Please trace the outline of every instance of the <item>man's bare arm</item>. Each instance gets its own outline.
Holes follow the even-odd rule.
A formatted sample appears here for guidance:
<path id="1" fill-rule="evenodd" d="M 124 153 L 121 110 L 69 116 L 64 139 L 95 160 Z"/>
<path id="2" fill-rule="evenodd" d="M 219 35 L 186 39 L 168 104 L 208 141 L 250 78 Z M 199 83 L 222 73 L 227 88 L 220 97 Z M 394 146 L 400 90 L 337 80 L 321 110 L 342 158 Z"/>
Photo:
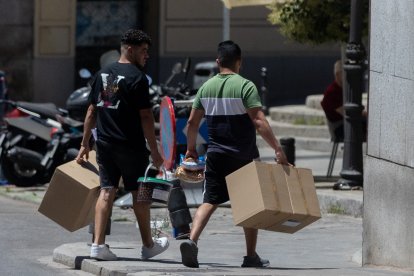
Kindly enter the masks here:
<path id="1" fill-rule="evenodd" d="M 257 107 L 246 110 L 255 127 L 257 131 L 269 145 L 271 147 L 275 150 L 276 160 L 279 164 L 289 165 L 289 164 L 285 155 L 266 118 L 263 112 L 261 107 Z"/>
<path id="2" fill-rule="evenodd" d="M 158 150 L 157 139 L 156 141 L 154 122 L 154 117 L 151 109 L 141 109 L 140 112 L 141 121 L 142 127 L 144 134 L 144 136 L 146 139 L 151 152 L 152 161 L 154 165 L 154 166 L 159 167 L 163 164 L 163 160 Z"/>
<path id="3" fill-rule="evenodd" d="M 196 149 L 196 143 L 199 127 L 201 121 L 204 116 L 204 110 L 198 109 L 192 109 L 190 116 L 187 122 L 187 148 L 186 157 L 192 157 L 196 159 L 198 158 L 198 155 Z"/>
<path id="4" fill-rule="evenodd" d="M 84 124 L 83 137 L 78 155 L 76 159 L 78 163 L 85 161 L 84 156 L 87 161 L 89 157 L 89 150 L 90 152 L 89 144 L 90 138 L 92 134 L 92 129 L 96 127 L 96 106 L 95 106 L 91 104 L 88 108 L 85 118 Z"/>

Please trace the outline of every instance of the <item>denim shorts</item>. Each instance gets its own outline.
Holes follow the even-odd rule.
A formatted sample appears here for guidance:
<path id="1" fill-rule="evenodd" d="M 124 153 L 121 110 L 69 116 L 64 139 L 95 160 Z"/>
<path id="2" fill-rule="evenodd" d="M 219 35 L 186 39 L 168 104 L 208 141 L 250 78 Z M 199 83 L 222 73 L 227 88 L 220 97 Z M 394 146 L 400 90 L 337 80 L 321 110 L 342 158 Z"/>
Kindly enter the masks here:
<path id="1" fill-rule="evenodd" d="M 203 203 L 217 204 L 221 204 L 229 200 L 229 197 L 225 177 L 231 173 L 248 164 L 254 160 L 238 159 L 223 153 L 213 152 L 207 153 L 206 165 L 205 178 L 203 190 Z"/>
<path id="2" fill-rule="evenodd" d="M 101 188 L 118 188 L 121 176 L 123 180 L 125 191 L 134 191 L 138 189 L 138 184 L 137 182 L 138 178 L 144 176 L 147 167 L 149 163 L 149 156 L 148 151 L 144 152 L 140 151 L 129 146 L 121 145 L 117 144 L 117 145 L 100 140 L 96 141 L 97 153 L 97 162 L 99 166 L 99 172 Z"/>

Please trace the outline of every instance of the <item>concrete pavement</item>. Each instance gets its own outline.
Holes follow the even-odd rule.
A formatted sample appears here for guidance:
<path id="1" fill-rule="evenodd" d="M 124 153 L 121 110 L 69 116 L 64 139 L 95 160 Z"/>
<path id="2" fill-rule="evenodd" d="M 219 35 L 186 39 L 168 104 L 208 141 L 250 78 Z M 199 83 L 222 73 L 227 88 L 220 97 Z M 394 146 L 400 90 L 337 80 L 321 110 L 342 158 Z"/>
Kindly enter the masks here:
<path id="1" fill-rule="evenodd" d="M 184 267 L 181 263 L 179 248 L 181 242 L 170 238 L 170 248 L 165 252 L 149 261 L 141 261 L 140 256 L 141 243 L 139 237 L 133 235 L 137 230 L 132 222 L 119 222 L 131 229 L 131 239 L 121 241 L 115 232 L 106 238 L 113 251 L 120 258 L 116 261 L 106 262 L 89 259 L 89 247 L 86 242 L 64 244 L 55 249 L 53 253 L 53 261 L 96 275 L 347 275 L 413 275 L 413 272 L 371 267 L 361 267 L 361 255 L 362 233 L 361 219 L 345 216 L 325 214 L 322 219 L 294 234 L 287 234 L 264 231 L 259 231 L 259 237 L 257 250 L 261 257 L 270 259 L 270 267 L 262 269 L 240 267 L 244 253 L 244 238 L 242 228 L 233 225 L 230 208 L 222 207 L 216 211 L 199 240 L 199 256 L 200 267 L 196 269 Z M 166 214 L 166 210 L 162 208 L 152 209 L 155 216 Z M 170 236 L 170 230 L 166 228 L 162 235 Z M 196 210 L 191 208 L 192 213 Z"/>

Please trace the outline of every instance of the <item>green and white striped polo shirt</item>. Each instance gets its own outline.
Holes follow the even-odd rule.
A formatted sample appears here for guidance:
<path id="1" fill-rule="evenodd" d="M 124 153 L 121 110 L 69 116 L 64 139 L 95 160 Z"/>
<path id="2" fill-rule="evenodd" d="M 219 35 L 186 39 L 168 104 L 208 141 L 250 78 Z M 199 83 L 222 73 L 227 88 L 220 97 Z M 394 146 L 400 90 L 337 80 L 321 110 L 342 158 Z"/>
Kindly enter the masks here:
<path id="1" fill-rule="evenodd" d="M 247 113 L 246 109 L 262 106 L 256 86 L 250 81 L 237 74 L 218 74 L 206 82 L 199 90 L 193 104 L 193 109 L 204 109 L 208 127 L 209 141 L 208 152 L 220 152 L 225 153 L 240 159 L 253 159 L 259 156 L 258 150 L 256 144 L 256 131 L 253 123 Z"/>

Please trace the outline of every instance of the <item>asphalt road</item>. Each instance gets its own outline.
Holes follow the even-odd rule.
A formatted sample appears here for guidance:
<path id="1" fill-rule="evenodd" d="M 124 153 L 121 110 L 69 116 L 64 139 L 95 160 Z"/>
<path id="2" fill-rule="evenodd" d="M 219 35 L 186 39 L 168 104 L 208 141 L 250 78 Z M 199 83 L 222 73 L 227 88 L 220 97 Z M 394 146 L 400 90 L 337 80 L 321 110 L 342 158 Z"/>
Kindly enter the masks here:
<path id="1" fill-rule="evenodd" d="M 0 275 L 18 276 L 27 275 L 33 276 L 40 275 L 44 276 L 51 275 L 91 275 L 80 271 L 69 270 L 68 268 L 57 264 L 52 261 L 52 257 L 53 249 L 65 242 L 77 242 L 90 239 L 90 234 L 83 230 L 73 233 L 68 232 L 38 212 L 36 204 L 15 200 L 0 196 Z"/>
<path id="2" fill-rule="evenodd" d="M 76 270 L 72 270 L 65 266 L 52 261 L 53 250 L 62 244 L 80 242 L 85 242 L 85 244 L 91 241 L 91 234 L 88 233 L 88 226 L 75 232 L 69 232 L 42 214 L 37 211 L 39 204 L 20 200 L 16 200 L 0 195 L 0 275 L 17 276 L 27 276 L 70 275 L 91 275 L 91 274 Z M 125 210 L 118 208 L 114 208 L 112 217 L 113 221 L 111 225 L 111 235 L 106 238 L 110 242 L 140 241 L 139 232 L 135 225 L 135 218 L 131 209 Z M 168 217 L 166 209 L 158 209 L 152 210 L 152 217 L 156 219 Z M 137 258 L 140 252 L 137 251 Z"/>

